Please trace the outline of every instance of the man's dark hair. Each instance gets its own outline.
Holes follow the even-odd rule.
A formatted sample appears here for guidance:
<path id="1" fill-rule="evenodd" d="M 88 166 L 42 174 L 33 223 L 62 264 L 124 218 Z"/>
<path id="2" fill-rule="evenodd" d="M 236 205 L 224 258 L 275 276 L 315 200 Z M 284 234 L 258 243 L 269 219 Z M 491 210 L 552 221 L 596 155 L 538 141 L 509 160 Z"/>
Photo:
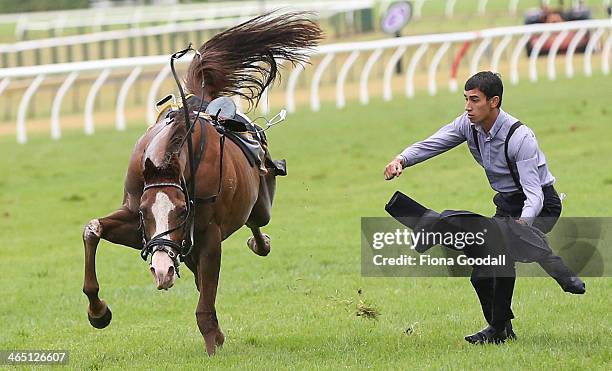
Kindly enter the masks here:
<path id="1" fill-rule="evenodd" d="M 499 96 L 499 102 L 496 108 L 500 108 L 502 103 L 503 88 L 503 84 L 500 77 L 499 73 L 494 73 L 490 71 L 483 71 L 479 72 L 468 79 L 465 84 L 464 90 L 467 91 L 474 89 L 479 89 L 485 95 L 488 100 L 495 96 Z"/>

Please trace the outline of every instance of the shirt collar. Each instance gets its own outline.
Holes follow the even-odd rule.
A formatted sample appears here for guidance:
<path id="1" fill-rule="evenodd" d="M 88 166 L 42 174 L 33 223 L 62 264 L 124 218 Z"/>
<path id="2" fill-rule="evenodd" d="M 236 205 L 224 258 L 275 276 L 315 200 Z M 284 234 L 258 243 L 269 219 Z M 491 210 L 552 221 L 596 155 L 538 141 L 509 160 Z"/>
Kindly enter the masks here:
<path id="1" fill-rule="evenodd" d="M 506 112 L 500 108 L 497 117 L 495 121 L 491 127 L 491 130 L 489 130 L 489 134 L 485 133 L 484 129 L 479 125 L 474 124 L 467 116 L 467 112 L 463 114 L 470 124 L 470 126 L 477 131 L 485 135 L 489 135 L 492 139 L 502 127 L 508 116 Z"/>
<path id="2" fill-rule="evenodd" d="M 499 113 L 494 123 L 489 132 L 489 134 L 491 138 L 495 137 L 495 136 L 499 130 L 504 124 L 506 120 L 507 115 L 500 107 L 499 109 Z"/>
<path id="3" fill-rule="evenodd" d="M 496 135 L 500 128 L 503 127 L 507 117 L 507 114 L 500 107 L 499 109 L 499 113 L 495 121 L 490 130 L 488 135 L 492 138 Z M 469 123 L 470 123 L 471 127 L 475 128 L 477 131 L 485 135 L 487 135 L 484 131 L 480 125 L 477 125 L 472 122 L 468 119 Z M 466 113 L 466 117 L 467 119 L 467 115 Z"/>

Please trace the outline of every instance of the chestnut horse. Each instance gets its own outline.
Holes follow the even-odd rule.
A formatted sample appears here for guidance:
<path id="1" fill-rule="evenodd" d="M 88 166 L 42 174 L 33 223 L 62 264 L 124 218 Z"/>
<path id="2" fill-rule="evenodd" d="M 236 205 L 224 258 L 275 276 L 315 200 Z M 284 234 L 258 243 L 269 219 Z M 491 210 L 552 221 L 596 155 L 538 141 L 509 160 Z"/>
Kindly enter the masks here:
<path id="1" fill-rule="evenodd" d="M 289 62 L 293 65 L 306 62 L 308 50 L 317 45 L 322 36 L 320 28 L 303 13 L 294 12 L 285 14 L 272 13 L 260 16 L 218 34 L 202 45 L 188 68 L 185 84 L 186 91 L 199 99 L 182 100 L 187 104 L 168 113 L 165 118 L 148 129 L 136 144 L 130 159 L 124 186 L 123 205 L 108 216 L 91 220 L 84 228 L 85 268 L 83 291 L 89 300 L 88 315 L 91 325 L 102 329 L 110 323 L 112 315 L 108 305 L 98 297 L 99 288 L 95 268 L 95 254 L 100 239 L 142 250 L 143 258 L 151 257 L 150 269 L 159 289 L 170 289 L 179 273 L 180 260 L 194 273 L 196 287 L 200 293 L 195 315 L 208 354 L 212 356 L 225 339 L 219 326 L 215 309 L 215 302 L 220 266 L 222 241 L 246 224 L 254 235 L 246 243 L 257 255 L 266 256 L 270 250 L 270 238 L 259 230 L 268 223 L 275 189 L 275 171 L 270 167 L 266 175 L 249 162 L 239 147 L 232 140 L 222 141 L 221 133 L 209 121 L 195 117 L 204 102 L 222 96 L 239 95 L 248 100 L 251 107 L 256 106 L 264 90 L 274 82 L 279 73 L 277 60 Z M 266 149 L 266 159 L 271 159 Z"/>

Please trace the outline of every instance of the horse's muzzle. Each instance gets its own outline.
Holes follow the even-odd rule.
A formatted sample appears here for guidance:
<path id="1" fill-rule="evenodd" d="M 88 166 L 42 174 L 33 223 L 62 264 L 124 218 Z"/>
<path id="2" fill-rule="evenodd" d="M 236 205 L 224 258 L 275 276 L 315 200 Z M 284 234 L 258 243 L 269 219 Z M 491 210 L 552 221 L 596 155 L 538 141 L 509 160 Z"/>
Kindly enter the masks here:
<path id="1" fill-rule="evenodd" d="M 162 251 L 156 251 L 153 256 L 151 262 L 150 270 L 155 280 L 156 285 L 158 290 L 167 290 L 173 286 L 177 276 L 176 271 L 173 260 L 168 256 L 168 254 Z"/>

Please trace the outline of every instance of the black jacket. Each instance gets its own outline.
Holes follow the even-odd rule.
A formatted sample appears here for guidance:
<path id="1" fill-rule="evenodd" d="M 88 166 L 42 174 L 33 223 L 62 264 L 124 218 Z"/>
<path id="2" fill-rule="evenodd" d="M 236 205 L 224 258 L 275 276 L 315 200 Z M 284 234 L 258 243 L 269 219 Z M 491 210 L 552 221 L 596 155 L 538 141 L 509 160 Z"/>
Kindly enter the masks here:
<path id="1" fill-rule="evenodd" d="M 487 217 L 468 211 L 445 210 L 441 214 L 429 209 L 397 190 L 384 209 L 398 221 L 414 231 L 450 233 L 464 232 L 485 233 L 485 248 L 481 245 L 474 244 L 460 247 L 453 245 L 442 244 L 454 250 L 463 250 L 466 255 L 476 257 L 494 252 L 505 253 L 514 260 L 527 263 L 536 262 L 553 253 L 544 234 L 536 228 L 518 223 L 510 217 Z M 414 249 L 422 254 L 434 244 L 417 244 Z"/>

